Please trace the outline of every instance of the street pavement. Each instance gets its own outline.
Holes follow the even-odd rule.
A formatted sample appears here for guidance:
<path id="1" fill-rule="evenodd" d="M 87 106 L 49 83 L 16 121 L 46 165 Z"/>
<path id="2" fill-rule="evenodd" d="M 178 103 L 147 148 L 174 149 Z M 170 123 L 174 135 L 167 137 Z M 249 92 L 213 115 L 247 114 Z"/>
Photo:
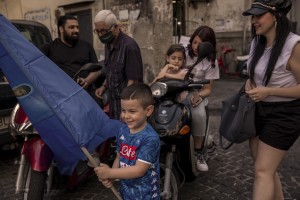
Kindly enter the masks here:
<path id="1" fill-rule="evenodd" d="M 250 200 L 251 198 L 253 179 L 253 162 L 250 156 L 249 148 L 247 142 L 233 145 L 229 150 L 222 150 L 219 146 L 219 141 L 218 128 L 220 119 L 221 101 L 228 97 L 242 86 L 243 82 L 236 79 L 226 80 L 218 80 L 215 84 L 213 93 L 209 100 L 210 102 L 209 106 L 211 121 L 210 131 L 214 134 L 215 143 L 217 144 L 217 149 L 212 153 L 208 162 L 209 168 L 209 172 L 202 172 L 194 181 L 185 183 L 180 191 L 181 199 L 184 200 Z M 285 200 L 300 200 L 300 139 L 298 139 L 283 161 L 279 169 L 279 174 L 281 178 Z M 92 176 L 79 185 L 73 191 L 55 190 L 45 196 L 44 200 L 108 200 L 115 199 L 113 193 L 99 184 L 96 176 Z M 18 167 L 14 163 L 18 156 L 18 152 L 14 151 L 8 152 L 0 152 L 0 199 L 10 200 L 14 199 L 14 193 L 15 181 Z"/>

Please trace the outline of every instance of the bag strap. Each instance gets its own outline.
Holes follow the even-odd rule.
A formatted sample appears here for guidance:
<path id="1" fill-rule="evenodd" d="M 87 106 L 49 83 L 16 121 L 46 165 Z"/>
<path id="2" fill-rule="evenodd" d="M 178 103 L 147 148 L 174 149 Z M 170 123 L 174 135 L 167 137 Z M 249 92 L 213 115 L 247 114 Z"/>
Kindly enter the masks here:
<path id="1" fill-rule="evenodd" d="M 234 143 L 235 142 L 229 142 L 229 144 L 225 146 L 224 146 L 223 142 L 223 138 L 221 134 L 219 132 L 219 139 L 221 148 L 225 150 L 229 149 Z M 237 93 L 238 94 L 241 96 L 244 94 L 245 88 L 244 90 L 246 83 L 242 85 L 242 86 Z"/>
<path id="2" fill-rule="evenodd" d="M 221 148 L 225 150 L 229 149 L 229 148 L 235 143 L 231 142 L 226 146 L 224 146 L 223 142 L 223 138 L 221 134 L 219 134 L 219 139 Z"/>
<path id="3" fill-rule="evenodd" d="M 219 139 L 221 148 L 225 150 L 229 149 L 234 143 L 235 142 L 231 142 L 226 146 L 224 146 L 223 142 L 223 138 L 221 134 L 219 134 L 220 138 Z M 245 116 L 245 112 L 243 112 L 243 114 L 242 118 L 246 117 Z M 240 126 L 239 131 L 242 127 L 242 124 L 240 124 Z M 237 136 L 236 141 L 238 138 Z"/>

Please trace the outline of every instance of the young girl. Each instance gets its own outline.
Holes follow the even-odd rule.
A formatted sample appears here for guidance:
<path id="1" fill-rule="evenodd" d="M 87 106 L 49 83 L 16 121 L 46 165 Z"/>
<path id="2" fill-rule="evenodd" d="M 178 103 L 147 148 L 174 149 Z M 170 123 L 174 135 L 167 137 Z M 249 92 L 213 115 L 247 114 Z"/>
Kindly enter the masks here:
<path id="1" fill-rule="evenodd" d="M 185 48 L 182 45 L 178 44 L 172 44 L 167 51 L 166 56 L 166 64 L 161 70 L 153 82 L 155 82 L 160 79 L 162 78 L 166 78 L 183 79 L 186 73 L 187 73 L 187 69 L 184 69 L 186 58 L 185 52 Z"/>

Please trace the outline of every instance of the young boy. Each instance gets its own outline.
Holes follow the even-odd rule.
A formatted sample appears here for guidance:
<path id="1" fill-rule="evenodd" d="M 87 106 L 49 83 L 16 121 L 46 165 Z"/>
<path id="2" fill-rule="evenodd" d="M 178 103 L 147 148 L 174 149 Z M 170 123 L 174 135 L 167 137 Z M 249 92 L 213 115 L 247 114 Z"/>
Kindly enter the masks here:
<path id="1" fill-rule="evenodd" d="M 125 88 L 121 94 L 121 118 L 126 124 L 120 130 L 116 138 L 117 140 L 117 155 L 114 161 L 112 168 L 105 164 L 100 164 L 100 166 L 95 168 L 95 171 L 100 181 L 108 188 L 112 186 L 114 179 L 120 179 L 120 191 L 121 195 L 124 200 L 156 200 L 160 199 L 160 179 L 159 168 L 160 140 L 158 135 L 154 129 L 147 122 L 147 117 L 149 117 L 153 111 L 153 99 L 151 91 L 148 85 L 141 83 L 135 83 Z"/>

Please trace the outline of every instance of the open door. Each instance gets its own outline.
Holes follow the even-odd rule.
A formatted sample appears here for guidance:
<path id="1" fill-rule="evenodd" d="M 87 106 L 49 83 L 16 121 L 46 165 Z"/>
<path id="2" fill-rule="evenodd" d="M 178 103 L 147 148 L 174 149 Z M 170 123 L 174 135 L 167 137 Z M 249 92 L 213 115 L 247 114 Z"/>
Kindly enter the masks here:
<path id="1" fill-rule="evenodd" d="M 185 5 L 184 0 L 173 0 L 173 31 L 174 43 L 178 43 L 181 35 L 185 35 Z"/>

